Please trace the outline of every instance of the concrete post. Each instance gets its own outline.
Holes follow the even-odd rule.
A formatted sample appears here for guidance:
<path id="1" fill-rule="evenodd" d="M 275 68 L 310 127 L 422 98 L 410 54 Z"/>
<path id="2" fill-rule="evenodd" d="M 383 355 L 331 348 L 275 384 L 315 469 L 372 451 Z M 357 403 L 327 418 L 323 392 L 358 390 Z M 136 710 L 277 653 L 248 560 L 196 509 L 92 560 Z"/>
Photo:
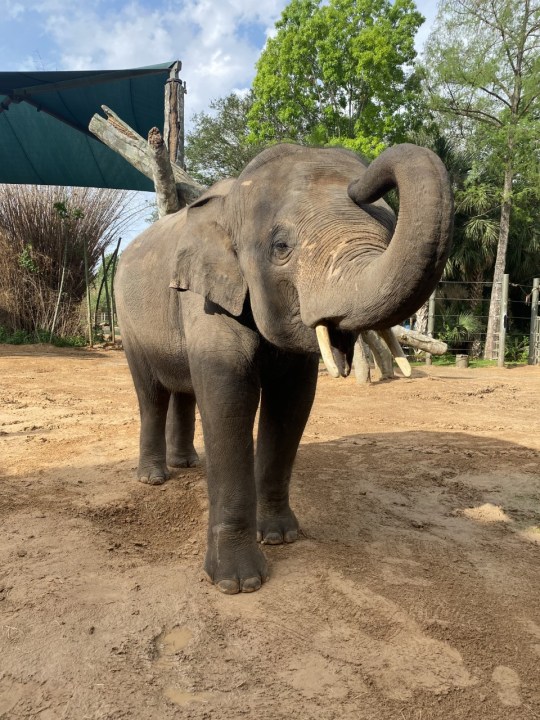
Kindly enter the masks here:
<path id="1" fill-rule="evenodd" d="M 435 307 L 436 289 L 432 294 L 429 299 L 428 312 L 428 322 L 427 333 L 429 337 L 433 337 L 434 328 L 435 322 Z M 427 352 L 426 357 L 426 365 L 432 365 L 432 354 Z"/>
<path id="2" fill-rule="evenodd" d="M 537 364 L 539 360 L 536 349 L 538 344 L 537 329 L 538 308 L 540 285 L 540 278 L 534 278 L 531 297 L 531 317 L 530 332 L 529 347 L 528 364 Z"/>

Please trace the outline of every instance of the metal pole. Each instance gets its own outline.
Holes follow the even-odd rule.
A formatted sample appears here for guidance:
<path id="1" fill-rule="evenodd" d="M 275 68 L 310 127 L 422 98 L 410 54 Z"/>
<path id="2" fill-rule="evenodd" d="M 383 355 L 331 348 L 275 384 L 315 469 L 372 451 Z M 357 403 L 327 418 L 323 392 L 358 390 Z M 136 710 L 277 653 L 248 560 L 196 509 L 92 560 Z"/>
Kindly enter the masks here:
<path id="1" fill-rule="evenodd" d="M 428 310 L 428 322 L 427 333 L 429 337 L 433 337 L 434 328 L 435 322 L 435 309 L 436 289 L 432 294 L 429 299 Z M 432 353 L 426 353 L 426 365 L 432 365 Z"/>
<path id="2" fill-rule="evenodd" d="M 505 353 L 505 344 L 507 324 L 508 300 L 509 275 L 504 273 L 502 283 L 501 310 L 500 316 L 499 335 L 498 360 L 498 367 L 504 367 Z"/>
<path id="3" fill-rule="evenodd" d="M 538 341 L 537 334 L 537 328 L 538 308 L 540 284 L 540 278 L 534 278 L 531 297 L 531 317 L 530 332 L 529 347 L 528 364 L 536 364 L 538 361 L 537 352 L 536 350 Z"/>

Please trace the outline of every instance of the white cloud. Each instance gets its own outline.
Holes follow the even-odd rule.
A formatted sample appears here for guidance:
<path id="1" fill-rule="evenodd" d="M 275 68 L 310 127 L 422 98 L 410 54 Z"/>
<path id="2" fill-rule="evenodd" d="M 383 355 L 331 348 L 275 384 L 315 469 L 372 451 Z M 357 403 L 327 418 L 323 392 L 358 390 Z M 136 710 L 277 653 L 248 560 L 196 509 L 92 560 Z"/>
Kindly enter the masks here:
<path id="1" fill-rule="evenodd" d="M 19 67 L 27 69 L 31 58 L 42 57 L 44 66 L 36 69 L 101 69 L 134 67 L 181 59 L 183 64 L 182 79 L 187 81 L 186 115 L 188 120 L 195 113 L 206 109 L 211 99 L 225 96 L 236 88 L 244 89 L 250 87 L 255 71 L 255 64 L 266 38 L 275 35 L 274 24 L 289 0 L 158 0 L 89 0 L 83 4 L 66 0 L 18 0 L 12 5 L 0 0 L 1 4 L 21 27 Z M 419 10 L 431 20 L 436 8 L 435 0 L 418 0 Z M 427 34 L 427 28 L 420 31 L 423 39 Z"/>
<path id="2" fill-rule="evenodd" d="M 40 54 L 46 54 L 48 69 L 101 69 L 135 67 L 180 59 L 183 63 L 182 78 L 187 81 L 186 115 L 188 119 L 195 113 L 207 108 L 210 100 L 230 93 L 235 88 L 245 88 L 250 86 L 265 35 L 270 33 L 287 0 L 212 0 L 154 0 L 150 3 L 96 0 L 82 4 L 75 4 L 70 0 L 21 0 L 11 7 L 17 18 L 34 19 L 37 34 L 26 47 L 18 63 L 28 68 L 28 58 Z M 26 43 L 29 43 L 28 28 L 26 24 Z M 46 48 L 46 53 L 40 53 L 40 48 Z"/>

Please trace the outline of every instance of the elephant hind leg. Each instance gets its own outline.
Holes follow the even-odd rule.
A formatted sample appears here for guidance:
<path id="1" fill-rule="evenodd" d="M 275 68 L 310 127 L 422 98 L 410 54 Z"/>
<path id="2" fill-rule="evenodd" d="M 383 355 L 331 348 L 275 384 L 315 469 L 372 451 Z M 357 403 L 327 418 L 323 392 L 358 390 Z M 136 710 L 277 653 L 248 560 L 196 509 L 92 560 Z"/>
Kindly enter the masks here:
<path id="1" fill-rule="evenodd" d="M 141 426 L 140 433 L 139 461 L 137 472 L 138 479 L 142 482 L 153 485 L 163 484 L 170 476 L 166 464 L 166 452 L 165 431 L 168 405 L 170 393 L 154 376 L 151 370 L 140 356 L 135 357 L 129 346 L 125 346 L 126 354 L 134 382 L 139 404 Z"/>
<path id="2" fill-rule="evenodd" d="M 169 395 L 167 390 L 161 386 L 154 386 L 149 393 L 138 391 L 141 421 L 140 451 L 137 475 L 139 480 L 148 484 L 157 485 L 164 483 L 171 476 L 167 470 L 166 457 L 165 428 Z"/>
<path id="3" fill-rule="evenodd" d="M 167 416 L 167 464 L 171 467 L 181 468 L 192 467 L 199 465 L 199 457 L 193 445 L 195 425 L 195 408 L 196 404 L 194 396 L 182 393 L 172 393 L 170 398 Z"/>

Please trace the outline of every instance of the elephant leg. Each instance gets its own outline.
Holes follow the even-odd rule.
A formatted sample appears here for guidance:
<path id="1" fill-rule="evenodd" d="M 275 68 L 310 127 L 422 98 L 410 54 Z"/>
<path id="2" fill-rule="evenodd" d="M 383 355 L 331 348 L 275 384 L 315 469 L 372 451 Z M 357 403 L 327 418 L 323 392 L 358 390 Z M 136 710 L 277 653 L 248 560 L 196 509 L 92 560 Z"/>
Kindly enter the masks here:
<path id="1" fill-rule="evenodd" d="M 169 467 L 184 468 L 198 466 L 199 458 L 193 444 L 195 425 L 195 412 L 196 402 L 194 396 L 182 393 L 172 393 L 170 398 L 167 419 L 166 433 L 167 443 L 167 463 Z"/>
<path id="2" fill-rule="evenodd" d="M 265 558 L 256 541 L 256 497 L 254 473 L 254 451 L 253 428 L 260 397 L 260 382 L 257 358 L 260 340 L 257 333 L 239 324 L 235 319 L 220 312 L 210 312 L 197 295 L 187 294 L 185 316 L 191 315 L 185 326 L 192 381 L 201 418 L 204 440 L 209 502 L 208 542 L 204 568 L 211 581 L 224 593 L 250 592 L 258 589 L 267 577 L 267 566 Z"/>
<path id="3" fill-rule="evenodd" d="M 207 574 L 222 592 L 230 594 L 257 590 L 267 578 L 266 561 L 256 542 L 256 497 L 254 475 L 253 427 L 260 391 L 258 380 L 246 373 L 239 376 L 222 366 L 213 370 L 209 361 L 203 360 L 200 364 L 204 369 L 193 374 L 202 421 L 205 446 L 209 501 L 208 547 L 204 566 Z M 226 361 L 226 356 L 220 347 L 221 359 Z"/>
<path id="4" fill-rule="evenodd" d="M 131 369 L 138 397 L 141 423 L 139 461 L 137 472 L 137 476 L 140 481 L 153 485 L 163 484 L 170 477 L 166 463 L 166 444 L 165 435 L 167 411 L 169 400 L 169 392 L 158 382 L 152 379 L 150 374 L 139 377 L 143 374 Z"/>
<path id="5" fill-rule="evenodd" d="M 257 539 L 264 544 L 278 544 L 295 541 L 298 536 L 298 522 L 289 504 L 289 487 L 293 463 L 314 400 L 318 371 L 318 355 L 290 356 L 285 364 L 279 363 L 279 368 L 273 367 L 271 361 L 263 374 L 261 407 L 258 432 L 256 462 L 257 512 Z"/>

